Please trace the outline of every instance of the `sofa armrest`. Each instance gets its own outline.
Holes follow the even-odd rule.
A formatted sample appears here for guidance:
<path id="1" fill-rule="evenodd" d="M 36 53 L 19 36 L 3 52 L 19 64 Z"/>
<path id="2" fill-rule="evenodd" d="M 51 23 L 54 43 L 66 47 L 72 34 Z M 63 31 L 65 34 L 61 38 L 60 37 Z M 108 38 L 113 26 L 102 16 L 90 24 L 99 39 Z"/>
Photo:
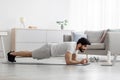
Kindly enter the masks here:
<path id="1" fill-rule="evenodd" d="M 108 41 L 106 46 L 107 46 L 109 51 L 113 54 L 120 54 L 120 32 L 108 32 L 107 35 L 108 40 L 106 41 Z"/>
<path id="2" fill-rule="evenodd" d="M 63 37 L 63 41 L 66 42 L 71 42 L 72 40 L 72 36 L 70 35 L 64 35 Z"/>

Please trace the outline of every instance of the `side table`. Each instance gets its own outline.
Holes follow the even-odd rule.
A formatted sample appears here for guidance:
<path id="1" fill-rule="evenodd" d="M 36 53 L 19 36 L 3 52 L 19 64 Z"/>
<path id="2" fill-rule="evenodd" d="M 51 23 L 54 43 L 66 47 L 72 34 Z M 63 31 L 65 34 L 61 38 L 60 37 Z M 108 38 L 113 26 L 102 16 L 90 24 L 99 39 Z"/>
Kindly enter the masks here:
<path id="1" fill-rule="evenodd" d="M 3 54 L 5 60 L 7 60 L 6 53 L 5 52 L 5 48 L 4 41 L 3 37 L 8 35 L 8 33 L 4 31 L 0 31 L 0 36 L 1 46 Z"/>

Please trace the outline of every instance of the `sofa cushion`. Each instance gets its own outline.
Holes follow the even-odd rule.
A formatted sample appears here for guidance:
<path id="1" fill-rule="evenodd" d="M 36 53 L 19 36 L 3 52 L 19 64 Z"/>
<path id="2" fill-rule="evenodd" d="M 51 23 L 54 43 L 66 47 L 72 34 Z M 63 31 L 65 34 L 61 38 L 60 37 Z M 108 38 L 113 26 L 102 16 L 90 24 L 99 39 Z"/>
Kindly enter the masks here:
<path id="1" fill-rule="evenodd" d="M 105 48 L 105 47 L 104 43 L 91 43 L 91 45 L 88 45 L 88 50 L 104 50 Z"/>
<path id="2" fill-rule="evenodd" d="M 85 34 L 87 34 L 88 40 L 92 43 L 100 43 L 101 42 L 101 38 L 103 34 L 104 31 L 102 30 L 100 31 L 85 31 Z"/>

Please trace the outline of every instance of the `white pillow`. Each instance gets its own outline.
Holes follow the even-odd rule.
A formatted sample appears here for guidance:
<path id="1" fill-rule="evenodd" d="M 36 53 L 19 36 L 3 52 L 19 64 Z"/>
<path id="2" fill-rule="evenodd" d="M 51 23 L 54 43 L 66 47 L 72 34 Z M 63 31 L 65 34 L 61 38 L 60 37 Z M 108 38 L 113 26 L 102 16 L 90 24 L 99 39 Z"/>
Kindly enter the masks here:
<path id="1" fill-rule="evenodd" d="M 82 32 L 72 32 L 72 41 L 73 41 L 77 42 L 80 38 L 85 37 L 83 38 L 87 38 L 87 34 L 85 34 Z"/>

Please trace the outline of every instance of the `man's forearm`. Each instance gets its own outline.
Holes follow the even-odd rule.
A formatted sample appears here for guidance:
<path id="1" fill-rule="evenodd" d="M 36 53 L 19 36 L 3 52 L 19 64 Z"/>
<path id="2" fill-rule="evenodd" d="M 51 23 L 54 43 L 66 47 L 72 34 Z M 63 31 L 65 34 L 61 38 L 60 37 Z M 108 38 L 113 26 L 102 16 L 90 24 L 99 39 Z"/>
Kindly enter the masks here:
<path id="1" fill-rule="evenodd" d="M 72 60 L 70 61 L 68 61 L 70 62 L 65 64 L 69 65 L 80 64 L 81 64 L 81 61 L 78 61 Z"/>
<path id="2" fill-rule="evenodd" d="M 68 65 L 79 64 L 86 64 L 88 62 L 87 59 L 84 59 L 80 61 L 76 60 L 72 60 L 67 63 Z"/>

